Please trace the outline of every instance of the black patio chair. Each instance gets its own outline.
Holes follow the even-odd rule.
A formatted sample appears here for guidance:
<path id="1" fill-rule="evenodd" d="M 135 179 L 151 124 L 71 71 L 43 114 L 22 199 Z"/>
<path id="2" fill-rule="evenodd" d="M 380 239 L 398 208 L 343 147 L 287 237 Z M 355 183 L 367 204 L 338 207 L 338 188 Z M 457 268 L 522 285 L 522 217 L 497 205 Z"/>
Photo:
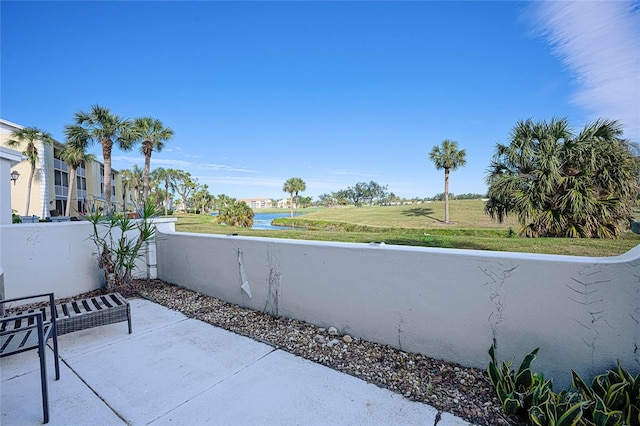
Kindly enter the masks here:
<path id="1" fill-rule="evenodd" d="M 0 351 L 0 358 L 31 350 L 37 349 L 40 362 L 41 384 L 44 423 L 49 423 L 49 412 L 46 364 L 46 349 L 47 341 L 52 337 L 53 345 L 56 381 L 60 378 L 55 304 L 53 292 L 39 295 L 10 299 L 0 300 Z M 20 307 L 16 308 L 7 308 L 6 304 L 32 299 L 43 298 L 48 297 L 48 302 L 40 304 L 36 307 L 20 311 Z"/>

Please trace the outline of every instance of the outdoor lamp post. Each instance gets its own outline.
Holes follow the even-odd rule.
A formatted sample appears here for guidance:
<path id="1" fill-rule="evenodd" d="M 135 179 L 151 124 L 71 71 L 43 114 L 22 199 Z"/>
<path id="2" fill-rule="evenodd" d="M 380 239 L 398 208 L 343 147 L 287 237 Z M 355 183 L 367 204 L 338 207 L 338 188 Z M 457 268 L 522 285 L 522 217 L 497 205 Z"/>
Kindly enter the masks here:
<path id="1" fill-rule="evenodd" d="M 20 173 L 14 170 L 10 174 L 10 179 L 13 183 L 15 187 L 16 182 L 20 175 Z"/>

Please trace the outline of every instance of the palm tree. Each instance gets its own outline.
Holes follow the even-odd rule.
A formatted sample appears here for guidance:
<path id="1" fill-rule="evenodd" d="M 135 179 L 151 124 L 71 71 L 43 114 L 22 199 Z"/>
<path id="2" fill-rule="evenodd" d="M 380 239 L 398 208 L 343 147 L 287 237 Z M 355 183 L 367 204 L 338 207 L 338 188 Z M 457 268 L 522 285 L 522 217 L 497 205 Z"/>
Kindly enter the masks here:
<path id="1" fill-rule="evenodd" d="M 466 149 L 458 150 L 458 146 L 457 142 L 449 140 L 444 140 L 440 146 L 434 146 L 429 155 L 430 160 L 433 162 L 437 170 L 444 169 L 445 175 L 445 187 L 444 191 L 445 197 L 445 223 L 449 223 L 449 177 L 451 169 L 455 171 L 459 166 L 460 168 L 466 164 Z"/>
<path id="2" fill-rule="evenodd" d="M 164 127 L 160 120 L 149 117 L 144 117 L 140 118 L 136 118 L 133 123 L 132 132 L 136 138 L 142 139 L 140 152 L 144 155 L 145 159 L 143 179 L 143 198 L 146 202 L 149 194 L 149 180 L 151 156 L 153 151 L 161 152 L 164 147 L 164 143 L 172 138 L 174 134 L 173 130 L 168 127 Z"/>
<path id="3" fill-rule="evenodd" d="M 168 213 L 168 209 L 170 204 L 169 199 L 169 195 L 175 191 L 172 181 L 172 177 L 176 175 L 176 171 L 172 169 L 156 168 L 151 173 L 151 179 L 159 183 L 164 183 L 164 189 L 165 199 L 164 203 L 165 217 Z"/>
<path id="4" fill-rule="evenodd" d="M 283 191 L 290 194 L 291 217 L 294 217 L 294 208 L 293 199 L 295 193 L 296 200 L 297 202 L 298 193 L 306 190 L 306 183 L 300 178 L 295 177 L 289 179 L 284 183 L 283 187 Z M 296 207 L 297 210 L 297 204 Z"/>
<path id="5" fill-rule="evenodd" d="M 111 155 L 114 144 L 123 150 L 130 150 L 133 144 L 132 135 L 130 129 L 130 122 L 116 115 L 111 113 L 109 109 L 98 105 L 93 105 L 88 113 L 80 111 L 75 113 L 75 124 L 66 126 L 64 131 L 68 139 L 73 140 L 85 140 L 91 144 L 96 142 L 101 144 L 104 163 L 104 179 L 105 213 L 111 213 L 111 189 L 112 185 L 111 178 Z"/>
<path id="6" fill-rule="evenodd" d="M 143 171 L 138 165 L 134 165 L 131 170 L 127 169 L 121 171 L 123 190 L 123 201 L 125 211 L 126 209 L 126 194 L 127 190 L 131 190 L 133 194 L 132 201 L 137 205 L 140 201 L 140 190 L 143 184 Z"/>
<path id="7" fill-rule="evenodd" d="M 517 122 L 510 134 L 509 145 L 498 144 L 487 179 L 489 200 L 484 211 L 501 222 L 511 211 L 517 213 L 521 228 L 519 233 L 528 237 L 551 236 L 612 238 L 619 236 L 629 223 L 638 191 L 638 177 L 639 167 L 634 146 L 622 137 L 622 127 L 615 121 L 599 120 L 587 125 L 578 135 L 574 135 L 566 119 L 534 122 L 530 120 Z"/>
<path id="8" fill-rule="evenodd" d="M 53 139 L 49 133 L 34 127 L 27 127 L 16 130 L 12 133 L 12 139 L 7 140 L 7 145 L 10 147 L 20 147 L 23 143 L 27 143 L 21 153 L 26 156 L 31 166 L 27 186 L 25 213 L 25 217 L 29 215 L 30 201 L 33 178 L 35 174 L 36 166 L 38 162 L 38 141 L 42 142 L 43 145 L 49 146 L 53 145 Z"/>
<path id="9" fill-rule="evenodd" d="M 85 144 L 75 144 L 71 141 L 67 141 L 67 143 L 63 148 L 60 154 L 60 159 L 69 165 L 69 182 L 66 207 L 64 215 L 66 216 L 70 216 L 70 212 L 72 195 L 76 179 L 77 169 L 83 162 L 89 162 L 95 159 L 94 155 L 85 152 Z"/>

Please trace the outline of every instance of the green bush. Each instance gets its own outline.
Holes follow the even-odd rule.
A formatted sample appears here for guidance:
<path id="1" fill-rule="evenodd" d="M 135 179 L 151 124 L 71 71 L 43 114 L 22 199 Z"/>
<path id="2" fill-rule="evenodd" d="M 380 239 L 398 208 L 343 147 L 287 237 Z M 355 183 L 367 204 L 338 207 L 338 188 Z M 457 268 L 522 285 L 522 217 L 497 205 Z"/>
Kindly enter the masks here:
<path id="1" fill-rule="evenodd" d="M 546 426 L 640 426 L 640 373 L 635 378 L 623 369 L 618 362 L 617 371 L 609 371 L 594 378 L 589 387 L 575 371 L 572 371 L 572 389 L 562 391 L 558 393 L 553 392 L 551 380 L 545 380 L 542 374 L 534 373 L 530 367 L 537 354 L 538 348 L 527 355 L 516 372 L 511 368 L 512 362 L 503 362 L 499 366 L 495 356 L 495 348 L 493 344 L 489 350 L 491 361 L 488 368 L 489 378 L 501 403 L 505 414 L 528 420 L 531 425 Z"/>

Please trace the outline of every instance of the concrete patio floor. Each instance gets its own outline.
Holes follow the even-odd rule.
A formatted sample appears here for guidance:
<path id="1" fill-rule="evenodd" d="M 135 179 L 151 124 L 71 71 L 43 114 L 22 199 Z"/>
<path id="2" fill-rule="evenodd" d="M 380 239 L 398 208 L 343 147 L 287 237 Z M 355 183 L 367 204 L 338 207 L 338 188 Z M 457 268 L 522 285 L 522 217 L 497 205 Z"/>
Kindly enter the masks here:
<path id="1" fill-rule="evenodd" d="M 207 324 L 143 299 L 131 299 L 133 333 L 128 335 L 126 322 L 104 326 L 60 336 L 61 378 L 55 382 L 52 350 L 47 355 L 51 425 L 166 425 L 337 425 L 389 425 L 404 424 L 450 426 L 470 424 L 459 418 L 424 404 L 407 400 L 400 395 L 259 342 Z M 0 425 L 34 425 L 43 423 L 37 350 L 0 359 L 1 396 L 0 401 Z"/>

